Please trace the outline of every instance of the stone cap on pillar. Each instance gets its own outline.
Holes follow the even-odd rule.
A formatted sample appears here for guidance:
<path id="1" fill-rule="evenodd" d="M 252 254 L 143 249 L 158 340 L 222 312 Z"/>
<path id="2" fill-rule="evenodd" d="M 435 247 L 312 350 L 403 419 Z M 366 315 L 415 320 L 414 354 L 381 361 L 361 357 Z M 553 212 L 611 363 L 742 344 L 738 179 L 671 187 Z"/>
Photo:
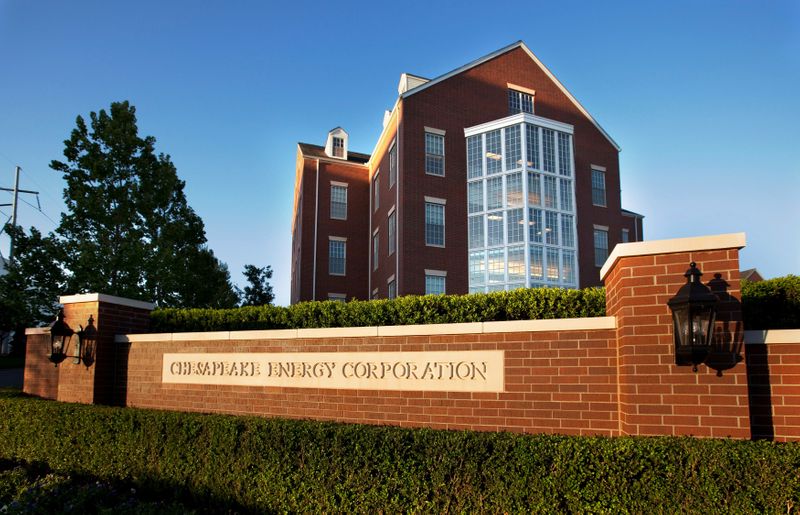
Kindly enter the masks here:
<path id="1" fill-rule="evenodd" d="M 741 249 L 746 246 L 746 236 L 744 232 L 706 236 L 646 241 L 617 244 L 607 259 L 600 271 L 600 280 L 604 280 L 619 259 L 626 257 L 642 256 L 683 252 L 695 252 L 731 248 Z"/>
<path id="2" fill-rule="evenodd" d="M 96 293 L 88 293 L 84 294 L 79 294 L 59 297 L 59 302 L 64 305 L 71 304 L 89 302 L 98 302 L 129 307 L 139 309 L 151 311 L 155 308 L 155 304 L 153 303 L 104 294 Z"/>

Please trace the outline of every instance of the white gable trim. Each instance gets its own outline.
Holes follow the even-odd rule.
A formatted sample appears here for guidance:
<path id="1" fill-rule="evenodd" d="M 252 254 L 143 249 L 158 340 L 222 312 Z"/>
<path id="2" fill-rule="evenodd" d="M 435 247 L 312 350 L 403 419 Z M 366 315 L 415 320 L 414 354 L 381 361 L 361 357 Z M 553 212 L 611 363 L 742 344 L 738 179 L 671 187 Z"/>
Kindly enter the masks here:
<path id="1" fill-rule="evenodd" d="M 454 76 L 473 68 L 494 58 L 517 48 L 522 48 L 529 56 L 546 74 L 578 109 L 606 138 L 618 152 L 622 149 L 566 88 L 532 52 L 522 41 L 518 42 L 503 48 L 438 77 L 426 83 L 404 92 L 400 98 L 406 98 L 414 94 Z"/>

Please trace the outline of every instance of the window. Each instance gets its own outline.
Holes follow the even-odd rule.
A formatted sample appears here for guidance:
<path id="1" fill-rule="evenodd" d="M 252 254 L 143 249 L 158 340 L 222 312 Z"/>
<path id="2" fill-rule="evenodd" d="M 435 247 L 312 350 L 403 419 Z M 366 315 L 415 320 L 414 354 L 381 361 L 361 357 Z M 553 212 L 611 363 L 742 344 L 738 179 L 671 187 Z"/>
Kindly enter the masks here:
<path id="1" fill-rule="evenodd" d="M 544 178 L 544 195 L 545 207 L 550 208 L 557 208 L 556 193 L 556 179 L 557 178 L 545 175 Z"/>
<path id="2" fill-rule="evenodd" d="M 334 137 L 332 138 L 333 156 L 343 158 L 344 156 L 344 138 Z"/>
<path id="3" fill-rule="evenodd" d="M 531 242 L 540 243 L 542 242 L 543 227 L 542 214 L 542 210 L 529 208 L 529 238 Z"/>
<path id="4" fill-rule="evenodd" d="M 558 234 L 557 213 L 549 211 L 545 211 L 545 243 L 549 245 L 559 245 Z"/>
<path id="5" fill-rule="evenodd" d="M 467 172 L 468 178 L 475 178 L 483 175 L 482 168 L 483 157 L 482 154 L 482 139 L 480 135 L 476 136 L 467 137 Z"/>
<path id="6" fill-rule="evenodd" d="M 622 228 L 621 233 L 621 242 L 623 243 L 627 243 L 630 241 L 629 236 L 629 229 Z"/>
<path id="7" fill-rule="evenodd" d="M 495 177 L 486 181 L 487 187 L 487 210 L 502 208 L 503 204 L 503 200 L 502 177 Z"/>
<path id="8" fill-rule="evenodd" d="M 561 242 L 562 246 L 567 247 L 575 247 L 574 234 L 573 221 L 574 219 L 572 215 L 561 214 Z"/>
<path id="9" fill-rule="evenodd" d="M 371 293 L 371 297 L 369 297 L 373 300 L 378 298 L 378 288 L 375 288 Z"/>
<path id="10" fill-rule="evenodd" d="M 485 246 L 484 237 L 484 225 L 483 220 L 484 216 L 472 216 L 468 218 L 468 242 L 469 248 L 481 248 Z"/>
<path id="11" fill-rule="evenodd" d="M 592 169 L 592 199 L 593 205 L 597 206 L 606 207 L 606 195 L 605 172 L 597 169 Z"/>
<path id="12" fill-rule="evenodd" d="M 539 246 L 531 246 L 529 254 L 530 262 L 530 267 L 529 271 L 531 279 L 535 281 L 542 281 L 544 277 L 543 274 L 543 249 Z"/>
<path id="13" fill-rule="evenodd" d="M 397 175 L 397 152 L 396 145 L 393 144 L 389 151 L 389 188 L 393 187 L 396 181 Z"/>
<path id="14" fill-rule="evenodd" d="M 388 297 L 389 299 L 393 299 L 397 297 L 396 284 L 394 277 L 395 276 L 392 276 L 387 283 L 388 287 Z"/>
<path id="15" fill-rule="evenodd" d="M 488 275 L 489 283 L 501 283 L 505 282 L 505 274 L 504 249 L 488 250 Z"/>
<path id="16" fill-rule="evenodd" d="M 477 252 L 470 252 L 469 257 L 469 283 L 472 285 L 482 285 L 485 283 L 486 261 L 484 251 L 479 251 Z"/>
<path id="17" fill-rule="evenodd" d="M 433 246 L 445 246 L 445 229 L 444 225 L 445 209 L 445 205 L 440 203 L 425 202 L 425 239 L 426 245 Z"/>
<path id="18" fill-rule="evenodd" d="M 329 241 L 329 275 L 345 275 L 346 267 L 346 240 L 339 238 L 335 239 L 331 238 Z"/>
<path id="19" fill-rule="evenodd" d="M 541 174 L 531 172 L 528 175 L 528 200 L 529 204 L 539 206 L 541 205 Z"/>
<path id="20" fill-rule="evenodd" d="M 552 248 L 546 248 L 547 268 L 547 280 L 550 282 L 557 282 L 559 279 L 559 250 Z"/>
<path id="21" fill-rule="evenodd" d="M 539 160 L 538 126 L 526 125 L 526 150 L 527 166 L 536 169 L 540 169 Z"/>
<path id="22" fill-rule="evenodd" d="M 559 175 L 571 176 L 570 142 L 570 136 L 567 134 L 559 132 L 558 135 L 558 144 L 559 166 Z"/>
<path id="23" fill-rule="evenodd" d="M 373 246 L 372 250 L 373 268 L 372 266 L 373 271 L 378 270 L 380 247 L 380 243 L 379 232 L 377 231 L 373 234 L 372 241 Z"/>
<path id="24" fill-rule="evenodd" d="M 495 246 L 503 244 L 503 224 L 504 218 L 502 210 L 487 214 L 488 226 L 487 232 L 488 238 L 487 246 Z"/>
<path id="25" fill-rule="evenodd" d="M 572 194 L 572 184 L 570 180 L 564 179 L 559 179 L 560 187 L 560 205 L 562 210 L 569 211 L 573 211 Z"/>
<path id="26" fill-rule="evenodd" d="M 332 219 L 347 220 L 347 191 L 348 189 L 346 184 L 331 184 L 331 193 L 330 216 Z"/>
<path id="27" fill-rule="evenodd" d="M 483 181 L 478 181 L 469 183 L 468 184 L 468 213 L 473 213 L 483 211 Z"/>
<path id="28" fill-rule="evenodd" d="M 380 201 L 380 194 L 379 196 L 380 188 L 380 182 L 379 169 L 375 174 L 373 178 L 373 201 L 374 211 L 377 211 L 379 209 Z"/>
<path id="29" fill-rule="evenodd" d="M 511 115 L 523 112 L 533 114 L 533 95 L 510 89 L 508 91 L 508 96 L 509 114 Z"/>
<path id="30" fill-rule="evenodd" d="M 555 131 L 548 129 L 542 129 L 543 141 L 543 170 L 547 172 L 554 173 L 556 172 L 555 167 Z"/>
<path id="31" fill-rule="evenodd" d="M 513 170 L 522 167 L 521 152 L 521 142 L 520 133 L 521 125 L 516 125 L 505 129 L 506 155 L 506 170 Z"/>
<path id="32" fill-rule="evenodd" d="M 445 294 L 445 284 L 446 272 L 433 270 L 425 270 L 425 295 L 436 295 Z"/>
<path id="33" fill-rule="evenodd" d="M 393 209 L 388 216 L 388 255 L 392 255 L 396 249 L 396 217 L 395 212 Z"/>
<path id="34" fill-rule="evenodd" d="M 523 203 L 522 178 L 522 173 L 514 173 L 507 175 L 506 183 L 506 207 L 511 208 L 522 207 Z"/>
<path id="35" fill-rule="evenodd" d="M 445 153 L 444 144 L 444 135 L 436 134 L 429 132 L 425 132 L 425 172 L 431 175 L 444 176 L 444 157 Z"/>
<path id="36" fill-rule="evenodd" d="M 523 209 L 520 208 L 507 211 L 507 244 L 520 243 L 524 240 L 524 230 Z"/>
<path id="37" fill-rule="evenodd" d="M 328 300 L 330 301 L 334 301 L 344 303 L 346 302 L 346 294 L 336 293 L 328 293 Z"/>
<path id="38" fill-rule="evenodd" d="M 595 225 L 594 234 L 594 242 L 595 266 L 599 267 L 603 266 L 608 257 L 608 228 L 602 228 Z"/>
<path id="39" fill-rule="evenodd" d="M 524 246 L 508 247 L 508 281 L 517 283 L 525 281 L 525 265 Z"/>
<path id="40" fill-rule="evenodd" d="M 499 129 L 486 133 L 486 155 L 487 159 L 486 163 L 487 169 L 487 174 L 502 173 L 502 157 L 501 136 L 501 132 Z"/>

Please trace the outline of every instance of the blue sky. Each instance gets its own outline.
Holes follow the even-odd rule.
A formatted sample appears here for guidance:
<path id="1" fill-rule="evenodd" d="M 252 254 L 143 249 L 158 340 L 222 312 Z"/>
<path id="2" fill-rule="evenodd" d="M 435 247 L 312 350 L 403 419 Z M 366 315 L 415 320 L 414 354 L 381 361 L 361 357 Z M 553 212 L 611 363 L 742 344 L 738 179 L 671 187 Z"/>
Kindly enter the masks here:
<path id="1" fill-rule="evenodd" d="M 622 147 L 621 168 L 624 207 L 644 214 L 646 240 L 745 231 L 748 245 L 741 254 L 742 268 L 756 267 L 767 277 L 800 273 L 800 105 L 800 3 L 795 1 L 547 2 L 353 2 L 139 1 L 133 2 L 0 0 L 0 186 L 12 186 L 14 165 L 22 166 L 21 188 L 40 190 L 43 214 L 22 203 L 19 224 L 51 231 L 63 208 L 63 179 L 47 165 L 59 158 L 76 116 L 106 108 L 114 101 L 129 100 L 137 109 L 140 133 L 157 137 L 157 150 L 171 155 L 185 186 L 190 204 L 205 221 L 209 246 L 229 265 L 233 279 L 241 283 L 243 264 L 272 265 L 278 304 L 289 301 L 290 239 L 296 142 L 323 143 L 328 130 L 340 124 L 350 133 L 350 149 L 370 153 L 380 131 L 383 112 L 392 106 L 402 71 L 433 78 L 520 39 L 543 61 Z M 0 251 L 7 257 L 8 240 L 0 236 Z M 0 203 L 10 202 L 9 195 L 0 191 Z"/>

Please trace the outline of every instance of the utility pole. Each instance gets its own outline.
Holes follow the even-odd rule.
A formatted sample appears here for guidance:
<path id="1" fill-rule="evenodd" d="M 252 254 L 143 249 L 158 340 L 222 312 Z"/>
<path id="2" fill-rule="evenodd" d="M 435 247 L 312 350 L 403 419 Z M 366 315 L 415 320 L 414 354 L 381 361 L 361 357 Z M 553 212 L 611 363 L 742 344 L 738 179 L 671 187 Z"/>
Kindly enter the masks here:
<path id="1" fill-rule="evenodd" d="M 19 179 L 21 168 L 17 165 L 15 168 L 15 181 L 13 189 L 9 188 L 0 187 L 0 191 L 9 191 L 14 193 L 12 204 L 0 204 L 0 207 L 7 206 L 12 206 L 12 215 L 10 221 L 12 226 L 17 226 L 17 215 L 18 197 L 19 193 L 25 193 L 38 195 L 40 192 L 35 191 L 19 189 Z M 11 262 L 13 258 L 14 244 L 13 237 L 10 241 L 8 262 Z M 4 227 L 0 229 L 0 234 L 4 229 Z"/>

